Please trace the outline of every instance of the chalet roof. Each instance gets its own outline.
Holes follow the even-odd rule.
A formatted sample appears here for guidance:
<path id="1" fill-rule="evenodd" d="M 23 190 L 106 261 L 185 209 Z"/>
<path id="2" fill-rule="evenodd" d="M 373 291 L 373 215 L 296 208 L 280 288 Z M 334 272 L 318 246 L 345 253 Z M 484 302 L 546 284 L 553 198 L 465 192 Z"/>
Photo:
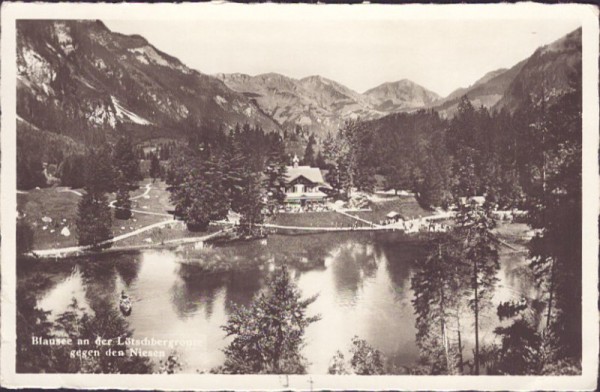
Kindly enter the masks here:
<path id="1" fill-rule="evenodd" d="M 320 169 L 308 166 L 299 166 L 295 167 L 291 166 L 287 166 L 286 180 L 288 183 L 292 181 L 300 176 L 304 177 L 310 181 L 317 184 L 325 184 L 322 174 Z"/>

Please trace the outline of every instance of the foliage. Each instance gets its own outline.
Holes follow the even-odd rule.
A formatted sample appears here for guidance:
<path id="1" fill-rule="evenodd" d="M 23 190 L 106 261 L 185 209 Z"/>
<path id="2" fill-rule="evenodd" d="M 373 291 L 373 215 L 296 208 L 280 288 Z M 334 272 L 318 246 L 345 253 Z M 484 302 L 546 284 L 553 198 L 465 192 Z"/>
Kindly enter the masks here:
<path id="1" fill-rule="evenodd" d="M 75 342 L 79 339 L 86 339 L 91 343 L 82 347 L 74 347 L 86 350 L 97 350 L 102 353 L 96 357 L 89 357 L 84 360 L 74 358 L 61 364 L 61 372 L 70 373 L 78 372 L 85 373 L 101 373 L 142 374 L 151 373 L 153 366 L 148 358 L 130 355 L 120 356 L 108 356 L 103 354 L 108 350 L 125 352 L 129 349 L 124 343 L 125 339 L 132 336 L 132 332 L 119 310 L 110 303 L 102 302 L 97 303 L 93 310 L 93 314 L 88 313 L 78 306 L 74 299 L 68 310 L 57 317 L 55 323 L 56 334 L 60 336 L 68 336 Z M 97 337 L 111 340 L 110 344 L 97 344 Z M 121 337 L 121 344 L 116 338 Z"/>
<path id="2" fill-rule="evenodd" d="M 204 160 L 198 157 L 185 157 L 186 161 L 182 166 L 177 168 L 179 179 L 177 185 L 171 187 L 171 199 L 175 206 L 176 215 L 182 217 L 191 231 L 204 231 L 211 221 L 222 219 L 226 217 L 230 207 L 230 203 L 222 161 L 215 157 L 209 157 Z"/>
<path id="3" fill-rule="evenodd" d="M 67 186 L 73 188 L 82 188 L 86 183 L 86 173 L 87 159 L 85 155 L 81 154 L 73 154 L 65 157 L 59 166 L 58 175 L 60 177 L 62 186 Z"/>
<path id="4" fill-rule="evenodd" d="M 149 173 L 150 177 L 154 180 L 155 180 L 161 176 L 161 168 L 160 164 L 159 159 L 156 154 L 151 154 L 150 163 L 150 168 Z"/>
<path id="5" fill-rule="evenodd" d="M 141 173 L 138 159 L 135 155 L 131 139 L 123 136 L 118 139 L 115 145 L 113 153 L 113 159 L 117 175 L 123 176 L 128 185 L 132 188 L 136 186 L 137 182 L 143 179 Z"/>
<path id="6" fill-rule="evenodd" d="M 29 279 L 26 281 L 22 281 L 17 285 L 16 330 L 17 335 L 16 344 L 16 372 L 32 373 L 39 372 L 42 370 L 49 371 L 57 366 L 67 355 L 59 351 L 60 346 L 55 346 L 55 349 L 48 349 L 47 347 L 32 344 L 31 337 L 35 336 L 52 337 L 53 323 L 47 318 L 50 312 L 42 310 L 37 306 L 35 292 L 49 284 L 48 278 L 43 278 L 41 275 L 35 274 L 35 279 Z"/>
<path id="7" fill-rule="evenodd" d="M 26 221 L 22 219 L 18 219 L 16 229 L 16 247 L 17 255 L 21 255 L 29 252 L 33 249 L 34 239 L 34 234 L 32 229 L 30 225 Z"/>
<path id="8" fill-rule="evenodd" d="M 380 351 L 373 348 L 364 340 L 354 336 L 352 340 L 352 347 L 350 351 L 352 355 L 350 362 L 351 366 L 356 374 L 361 375 L 376 375 L 384 373 L 384 361 L 383 356 Z"/>
<path id="9" fill-rule="evenodd" d="M 285 184 L 285 157 L 283 141 L 279 135 L 265 133 L 262 129 L 245 126 L 237 126 L 228 136 L 222 129 L 202 128 L 202 132 L 194 133 L 190 139 L 188 149 L 182 149 L 181 154 L 172 158 L 165 175 L 177 215 L 183 218 L 191 230 L 205 230 L 210 222 L 226 218 L 230 209 L 242 215 L 240 230 L 245 234 L 254 234 L 256 224 L 262 223 L 267 210 L 274 214 L 286 196 L 282 189 Z"/>
<path id="10" fill-rule="evenodd" d="M 316 140 L 314 134 L 311 134 L 309 137 L 302 161 L 303 166 L 304 165 L 311 166 L 315 166 L 316 153 L 315 152 Z"/>
<path id="11" fill-rule="evenodd" d="M 465 305 L 464 293 L 468 286 L 463 277 L 469 273 L 460 261 L 460 241 L 451 235 L 442 235 L 433 242 L 430 252 L 427 258 L 418 264 L 418 268 L 411 280 L 411 287 L 414 293 L 413 305 L 416 316 L 417 342 L 421 355 L 420 364 L 428 368 L 428 374 L 454 374 L 461 373 L 463 369 L 460 317 Z"/>
<path id="12" fill-rule="evenodd" d="M 495 227 L 495 223 L 491 218 L 489 209 L 480 207 L 475 203 L 462 207 L 456 218 L 456 225 L 455 232 L 462 243 L 459 256 L 460 262 L 471 272 L 465 275 L 470 290 L 469 299 L 469 306 L 474 314 L 475 344 L 474 360 L 475 374 L 479 374 L 479 320 L 482 309 L 490 305 L 496 282 L 498 281 L 497 274 L 500 268 L 496 239 L 491 231 Z"/>
<path id="13" fill-rule="evenodd" d="M 91 246 L 94 248 L 111 246 L 106 241 L 112 238 L 112 216 L 106 196 L 102 193 L 86 189 L 84 194 L 80 200 L 78 206 L 78 213 L 76 223 L 79 246 Z"/>
<path id="14" fill-rule="evenodd" d="M 339 375 L 346 375 L 351 373 L 348 369 L 348 365 L 342 352 L 338 349 L 331 360 L 328 370 L 328 374 Z"/>
<path id="15" fill-rule="evenodd" d="M 269 209 L 273 214 L 276 210 L 278 205 L 284 204 L 285 199 L 286 171 L 287 171 L 286 164 L 285 146 L 282 139 L 276 138 L 271 145 L 265 166 L 264 173 L 266 177 L 264 186 L 266 190 L 268 198 Z"/>
<path id="16" fill-rule="evenodd" d="M 558 357 L 568 361 L 581 359 L 581 287 L 582 259 L 581 244 L 582 230 L 581 221 L 582 209 L 581 116 L 581 88 L 575 88 L 573 92 L 564 96 L 553 106 L 547 109 L 544 105 L 540 107 L 530 126 L 538 140 L 544 147 L 543 153 L 539 154 L 536 165 L 540 176 L 530 185 L 529 198 L 530 209 L 528 223 L 539 232 L 530 243 L 531 266 L 534 272 L 538 283 L 548 294 L 546 321 L 545 325 L 547 332 L 555 336 L 559 350 Z"/>
<path id="17" fill-rule="evenodd" d="M 241 214 L 239 229 L 243 235 L 253 235 L 256 230 L 256 225 L 264 222 L 263 209 L 265 206 L 265 195 L 263 195 L 261 187 L 260 174 L 251 172 L 245 169 L 242 173 L 242 178 L 240 184 L 239 200 L 237 204 L 237 208 L 233 210 Z"/>
<path id="18" fill-rule="evenodd" d="M 95 305 L 92 314 L 80 307 L 74 299 L 68 309 L 53 320 L 49 317 L 50 313 L 39 309 L 36 304 L 36 294 L 52 283 L 48 279 L 37 274 L 19 284 L 17 290 L 17 372 L 24 373 L 118 373 L 139 374 L 152 373 L 153 364 L 146 358 L 126 355 L 121 357 L 104 355 L 107 349 L 118 350 L 128 350 L 124 344 L 119 344 L 114 340 L 108 345 L 96 345 L 96 337 L 111 338 L 121 337 L 123 339 L 132 336 L 132 331 L 120 312 L 109 303 L 100 302 Z M 74 345 L 32 345 L 31 336 L 49 338 L 71 338 Z M 73 350 L 98 350 L 101 355 L 84 358 L 71 355 Z M 83 345 L 78 344 L 78 339 L 88 339 L 89 344 Z"/>
<path id="19" fill-rule="evenodd" d="M 131 208 L 131 202 L 128 185 L 121 175 L 117 181 L 117 188 L 115 205 L 115 218 L 118 219 L 125 220 L 129 219 L 132 215 Z"/>
<path id="20" fill-rule="evenodd" d="M 116 174 L 112 164 L 111 154 L 111 150 L 107 143 L 97 148 L 91 149 L 85 158 L 85 186 L 93 192 L 99 192 L 103 193 L 107 192 L 111 192 L 115 190 L 115 178 Z"/>
<path id="21" fill-rule="evenodd" d="M 176 352 L 174 351 L 167 356 L 167 359 L 164 361 L 159 361 L 159 368 L 157 373 L 162 374 L 174 374 L 182 370 L 182 364 Z"/>
<path id="22" fill-rule="evenodd" d="M 366 340 L 362 339 L 355 335 L 351 340 L 350 355 L 350 360 L 347 362 L 342 352 L 337 351 L 332 359 L 327 373 L 331 374 L 381 375 L 386 373 L 385 359 L 382 353 L 368 344 Z"/>
<path id="23" fill-rule="evenodd" d="M 27 157 L 22 153 L 17 153 L 17 189 L 28 190 L 37 187 L 45 187 L 47 184 L 43 166 L 38 157 Z"/>
<path id="24" fill-rule="evenodd" d="M 220 371 L 224 373 L 246 374 L 250 373 L 287 374 L 300 374 L 305 373 L 307 364 L 301 353 L 304 342 L 304 334 L 306 327 L 319 320 L 319 316 L 307 316 L 307 307 L 316 300 L 315 296 L 302 301 L 299 289 L 293 281 L 287 269 L 284 265 L 270 277 L 266 291 L 259 293 L 253 300 L 249 307 L 236 306 L 227 323 L 223 328 L 227 335 L 234 338 L 224 350 L 227 359 Z"/>

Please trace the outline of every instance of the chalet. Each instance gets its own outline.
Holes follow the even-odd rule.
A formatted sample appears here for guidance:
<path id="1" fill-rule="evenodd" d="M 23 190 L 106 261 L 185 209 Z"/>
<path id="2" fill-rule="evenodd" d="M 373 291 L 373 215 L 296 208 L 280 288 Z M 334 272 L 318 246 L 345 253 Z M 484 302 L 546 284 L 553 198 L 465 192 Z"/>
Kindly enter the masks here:
<path id="1" fill-rule="evenodd" d="M 318 168 L 307 166 L 298 166 L 299 160 L 295 154 L 292 162 L 293 166 L 287 166 L 285 192 L 286 194 L 285 203 L 290 204 L 297 204 L 303 206 L 313 204 L 323 204 L 328 196 L 321 189 L 332 189 L 324 180 L 321 170 Z"/>

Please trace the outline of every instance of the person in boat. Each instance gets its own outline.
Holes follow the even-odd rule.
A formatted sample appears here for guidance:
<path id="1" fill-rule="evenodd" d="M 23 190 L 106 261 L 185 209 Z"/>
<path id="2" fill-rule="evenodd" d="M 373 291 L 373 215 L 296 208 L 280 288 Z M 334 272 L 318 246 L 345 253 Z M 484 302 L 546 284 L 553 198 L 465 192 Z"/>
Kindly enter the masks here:
<path id="1" fill-rule="evenodd" d="M 122 289 L 120 300 L 120 305 L 119 303 L 122 312 L 127 313 L 131 312 L 131 303 L 130 299 L 123 289 Z"/>

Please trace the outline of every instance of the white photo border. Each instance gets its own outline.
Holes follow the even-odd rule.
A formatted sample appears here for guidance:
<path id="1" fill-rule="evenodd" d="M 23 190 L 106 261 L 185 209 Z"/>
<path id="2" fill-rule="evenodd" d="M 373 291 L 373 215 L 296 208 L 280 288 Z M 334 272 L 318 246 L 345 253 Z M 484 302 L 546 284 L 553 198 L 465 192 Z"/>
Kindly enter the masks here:
<path id="1" fill-rule="evenodd" d="M 600 192 L 598 160 L 599 132 L 598 105 L 598 8 L 592 5 L 523 3 L 513 4 L 409 5 L 370 4 L 344 5 L 203 3 L 163 4 L 146 4 L 6 3 L 1 8 L 1 109 L 1 231 L 3 242 L 1 253 L 1 383 L 4 387 L 157 389 L 168 390 L 188 389 L 221 390 L 306 390 L 310 389 L 357 390 L 596 390 L 599 338 L 598 290 L 598 223 Z M 198 19 L 202 18 L 223 19 L 245 18 L 257 20 L 291 20 L 320 18 L 330 20 L 349 18 L 369 20 L 471 19 L 512 20 L 573 18 L 581 21 L 582 28 L 583 106 L 583 155 L 582 182 L 583 186 L 582 243 L 583 294 L 582 313 L 582 374 L 578 376 L 366 376 L 298 375 L 293 376 L 184 374 L 168 375 L 17 374 L 15 370 L 16 352 L 16 249 L 15 245 L 16 199 L 16 19 L 125 19 L 148 20 Z"/>

